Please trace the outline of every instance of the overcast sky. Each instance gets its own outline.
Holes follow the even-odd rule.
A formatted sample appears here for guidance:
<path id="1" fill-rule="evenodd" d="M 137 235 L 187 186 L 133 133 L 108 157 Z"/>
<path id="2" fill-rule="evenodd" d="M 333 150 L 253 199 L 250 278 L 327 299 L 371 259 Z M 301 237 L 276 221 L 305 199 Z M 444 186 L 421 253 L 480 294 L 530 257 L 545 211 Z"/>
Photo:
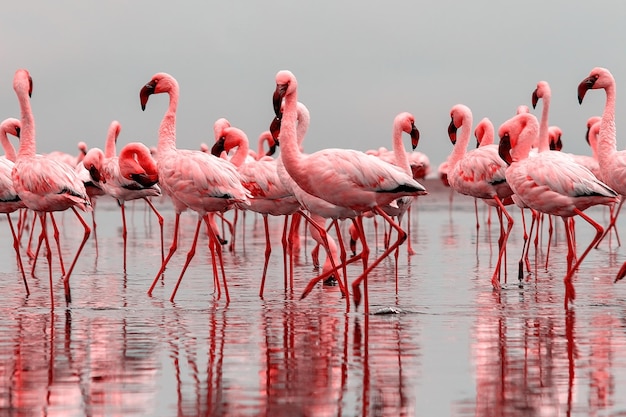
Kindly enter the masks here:
<path id="1" fill-rule="evenodd" d="M 178 148 L 199 149 L 201 142 L 213 143 L 212 126 L 216 118 L 225 117 L 246 132 L 254 148 L 260 133 L 267 129 L 273 115 L 271 102 L 276 71 L 289 68 L 299 80 L 299 98 L 311 111 L 311 126 L 304 145 L 307 153 L 326 147 L 366 149 L 391 146 L 392 118 L 401 111 L 413 112 L 421 137 L 418 150 L 428 155 L 434 168 L 447 157 L 452 147 L 447 137 L 450 107 L 460 102 L 472 108 L 475 123 L 488 116 L 497 126 L 513 115 L 519 104 L 531 105 L 531 95 L 539 80 L 549 81 L 552 89 L 550 124 L 562 127 L 564 151 L 591 154 L 584 138 L 586 118 L 602 113 L 605 97 L 603 90 L 588 93 L 582 106 L 577 103 L 577 86 L 595 65 L 609 68 L 617 80 L 617 113 L 618 149 L 626 148 L 626 140 L 620 140 L 623 93 L 626 81 L 626 2 L 618 0 L 580 3 L 567 0 L 497 1 L 274 1 L 43 1 L 20 0 L 4 3 L 0 17 L 0 117 L 20 117 L 12 82 L 16 68 L 28 68 L 34 80 L 32 103 L 37 129 L 38 152 L 57 150 L 76 153 L 78 141 L 103 148 L 109 122 L 119 119 L 122 129 L 118 145 L 138 140 L 155 147 L 159 122 L 167 106 L 167 96 L 152 96 L 145 112 L 140 111 L 139 90 L 157 72 L 168 72 L 178 80 L 181 93 L 177 118 Z M 541 103 L 533 112 L 539 116 Z"/>

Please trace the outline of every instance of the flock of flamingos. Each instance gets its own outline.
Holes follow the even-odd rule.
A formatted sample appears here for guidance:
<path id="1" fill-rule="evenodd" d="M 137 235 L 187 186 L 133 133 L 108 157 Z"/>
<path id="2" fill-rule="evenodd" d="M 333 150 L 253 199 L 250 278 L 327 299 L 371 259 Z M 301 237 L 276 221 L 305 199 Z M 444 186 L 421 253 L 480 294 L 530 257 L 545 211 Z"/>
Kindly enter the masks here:
<path id="1" fill-rule="evenodd" d="M 168 73 L 157 73 L 140 89 L 140 104 L 144 111 L 151 95 L 167 93 L 170 102 L 159 127 L 156 153 L 141 143 L 130 143 L 116 155 L 115 141 L 120 130 L 119 122 L 112 122 L 104 151 L 98 148 L 85 149 L 81 161 L 68 162 L 52 154 L 37 154 L 34 116 L 31 109 L 32 78 L 26 69 L 17 69 L 13 84 L 20 108 L 20 119 L 7 119 L 0 125 L 5 156 L 0 159 L 0 211 L 7 214 L 26 292 L 30 292 L 20 256 L 20 239 L 9 214 L 23 208 L 37 213 L 42 227 L 34 254 L 27 249 L 36 262 L 40 248 L 47 258 L 53 307 L 51 243 L 46 222 L 51 221 L 59 254 L 58 230 L 52 212 L 71 209 L 84 229 L 83 237 L 68 269 L 61 263 L 66 303 L 71 303 L 70 276 L 92 230 L 77 209 L 92 212 L 97 196 L 110 195 L 118 201 L 124 218 L 124 201 L 144 198 L 158 218 L 161 229 L 161 267 L 147 293 L 151 293 L 177 248 L 180 214 L 190 209 L 198 214 L 192 245 L 172 294 L 172 299 L 194 254 L 200 231 L 205 224 L 212 256 L 214 281 L 219 297 L 222 291 L 229 301 L 228 287 L 222 259 L 223 238 L 219 234 L 215 218 L 228 210 L 250 210 L 263 215 L 266 235 L 266 261 L 260 291 L 262 295 L 269 252 L 268 215 L 285 217 L 283 236 L 292 236 L 294 223 L 289 231 L 288 216 L 303 218 L 310 224 L 311 235 L 328 253 L 321 273 L 308 283 L 302 298 L 323 278 L 338 285 L 350 306 L 350 293 L 357 308 L 363 302 L 366 315 L 369 311 L 367 277 L 371 270 L 403 244 L 408 236 L 400 223 L 416 197 L 428 193 L 420 182 L 430 167 L 413 167 L 403 144 L 402 133 L 410 135 L 414 150 L 420 137 L 411 113 L 400 113 L 394 120 L 393 151 L 376 153 L 345 149 L 326 149 L 310 154 L 302 153 L 302 144 L 309 122 L 308 110 L 297 98 L 297 79 L 289 70 L 276 73 L 273 103 L 276 116 L 262 139 L 282 150 L 276 159 L 268 154 L 251 158 L 246 134 L 222 118 L 214 123 L 216 142 L 210 151 L 178 149 L 176 145 L 176 114 L 179 95 L 178 82 Z M 605 89 L 606 103 L 602 116 L 588 120 L 588 139 L 594 152 L 591 158 L 558 151 L 558 128 L 548 125 L 550 86 L 542 80 L 532 95 L 533 108 L 541 98 L 543 105 L 540 121 L 522 105 L 514 116 L 498 127 L 499 144 L 494 143 L 495 130 L 488 118 L 481 121 L 474 132 L 481 145 L 467 151 L 473 122 L 470 109 L 460 103 L 452 107 L 448 134 L 455 148 L 439 169 L 442 180 L 456 192 L 475 197 L 496 208 L 501 225 L 499 259 L 491 280 L 494 290 L 500 289 L 500 267 L 513 220 L 508 211 L 513 204 L 532 213 L 534 225 L 543 214 L 563 217 L 568 246 L 568 265 L 565 282 L 565 309 L 576 298 L 572 278 L 590 249 L 613 227 L 626 191 L 626 151 L 616 151 L 615 106 L 615 81 L 608 69 L 597 67 L 577 86 L 580 104 L 589 89 Z M 363 225 L 363 216 L 381 216 L 397 237 L 386 241 L 385 250 L 371 262 Z M 170 199 L 176 213 L 172 244 L 166 256 L 163 247 L 163 219 L 149 199 L 162 193 Z M 596 228 L 596 235 L 580 256 L 576 250 L 574 216 L 579 216 Z M 611 207 L 610 224 L 604 227 L 583 212 L 597 204 Z M 351 219 L 350 246 L 353 255 L 348 258 L 337 220 Z M 357 259 L 363 263 L 363 271 L 348 287 L 346 265 Z M 20 137 L 17 154 L 8 139 L 7 134 Z M 339 234 L 336 241 L 327 232 L 327 219 Z M 626 262 L 617 273 L 616 281 L 626 275 Z M 357 242 L 362 250 L 356 255 Z"/>

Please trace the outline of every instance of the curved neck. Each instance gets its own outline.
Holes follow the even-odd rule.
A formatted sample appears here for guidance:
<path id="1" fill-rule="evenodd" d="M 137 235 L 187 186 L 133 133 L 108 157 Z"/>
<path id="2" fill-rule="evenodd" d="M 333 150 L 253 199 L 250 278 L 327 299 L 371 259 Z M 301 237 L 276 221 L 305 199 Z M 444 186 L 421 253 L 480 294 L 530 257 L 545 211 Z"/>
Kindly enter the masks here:
<path id="1" fill-rule="evenodd" d="M 297 142 L 299 138 L 297 134 L 297 122 L 298 118 L 297 103 L 297 91 L 293 91 L 285 96 L 284 101 L 283 113 L 281 123 L 280 135 L 279 136 L 281 151 L 281 158 L 286 169 L 295 180 L 294 174 L 300 165 L 301 152 Z"/>
<path id="2" fill-rule="evenodd" d="M 456 165 L 458 161 L 462 159 L 466 152 L 468 144 L 470 139 L 472 123 L 473 123 L 473 118 L 470 113 L 466 113 L 463 117 L 461 128 L 461 134 L 457 139 L 457 141 L 450 156 L 448 160 L 450 170 Z"/>
<path id="3" fill-rule="evenodd" d="M 116 154 L 116 143 L 119 132 L 116 125 L 112 124 L 108 131 L 107 138 L 105 143 L 104 156 L 107 158 L 113 158 Z"/>
<path id="4" fill-rule="evenodd" d="M 13 145 L 8 138 L 6 130 L 4 130 L 4 129 L 0 131 L 0 141 L 5 153 L 5 157 L 9 160 L 13 162 L 17 161 L 16 160 L 16 153 L 15 149 Z"/>
<path id="5" fill-rule="evenodd" d="M 409 162 L 408 157 L 402 138 L 403 131 L 402 126 L 402 120 L 396 120 L 393 127 L 392 138 L 392 148 L 394 153 L 395 161 L 395 165 L 401 168 L 408 174 L 412 176 L 412 173 Z"/>
<path id="6" fill-rule="evenodd" d="M 225 149 L 227 152 L 231 149 L 236 147 L 237 149 L 231 160 L 230 158 L 231 163 L 237 167 L 243 165 L 249 153 L 249 142 L 247 136 L 243 131 L 237 128 L 229 127 L 224 130 L 225 142 Z"/>
<path id="7" fill-rule="evenodd" d="M 169 106 L 161 122 L 159 129 L 157 152 L 160 154 L 164 151 L 175 148 L 176 146 L 176 114 L 179 95 L 179 89 L 176 84 L 172 84 L 169 90 L 167 91 L 169 95 Z"/>
<path id="8" fill-rule="evenodd" d="M 18 94 L 18 100 L 20 108 L 21 129 L 20 132 L 20 144 L 17 158 L 34 156 L 36 153 L 35 130 L 35 124 L 28 95 L 25 91 Z"/>
<path id="9" fill-rule="evenodd" d="M 543 103 L 541 118 L 539 129 L 538 143 L 536 146 L 539 152 L 542 152 L 550 149 L 549 145 L 549 141 L 548 116 L 550 104 L 550 94 L 544 92 L 542 99 Z"/>
<path id="10" fill-rule="evenodd" d="M 604 165 L 604 161 L 609 160 L 616 151 L 616 138 L 615 115 L 615 83 L 613 83 L 606 87 L 605 86 L 606 98 L 605 107 L 602 115 L 599 134 L 597 143 L 599 162 L 601 166 Z"/>

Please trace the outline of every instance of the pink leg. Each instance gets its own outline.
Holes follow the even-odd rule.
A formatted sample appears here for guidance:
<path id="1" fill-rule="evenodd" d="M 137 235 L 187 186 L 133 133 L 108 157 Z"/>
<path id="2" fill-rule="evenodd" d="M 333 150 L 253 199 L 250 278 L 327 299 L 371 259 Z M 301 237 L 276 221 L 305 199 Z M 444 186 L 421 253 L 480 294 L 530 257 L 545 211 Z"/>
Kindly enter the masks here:
<path id="1" fill-rule="evenodd" d="M 50 212 L 49 215 L 53 226 L 54 234 L 54 238 L 56 243 L 59 259 L 62 275 L 65 275 L 66 271 L 65 270 L 63 258 L 60 243 L 60 233 L 52 212 Z"/>
<path id="2" fill-rule="evenodd" d="M 265 281 L 269 260 L 271 253 L 271 245 L 269 233 L 268 214 L 262 214 L 264 224 L 266 245 L 265 246 L 265 258 L 263 271 L 262 276 L 260 289 L 259 296 L 263 298 L 263 293 L 264 289 Z"/>
<path id="3" fill-rule="evenodd" d="M 202 221 L 202 217 L 199 216 L 196 227 L 192 244 L 190 249 L 187 255 L 186 260 L 184 264 L 180 274 L 173 291 L 170 298 L 170 302 L 173 302 L 174 299 L 179 286 L 182 280 L 184 274 L 191 260 L 195 254 L 195 251 Z"/>
<path id="4" fill-rule="evenodd" d="M 13 238 L 13 244 L 17 259 L 20 270 L 23 280 L 25 287 L 27 297 L 30 293 L 28 285 L 25 274 L 20 252 L 19 244 L 19 240 L 13 225 L 11 217 L 9 213 L 6 213 L 7 218 L 11 231 Z"/>
<path id="5" fill-rule="evenodd" d="M 161 256 L 162 261 L 163 263 L 164 258 L 164 220 L 162 216 L 150 200 L 150 199 L 144 197 L 144 199 L 148 205 L 152 210 L 156 216 L 157 217 L 160 229 Z"/>
<path id="6" fill-rule="evenodd" d="M 220 266 L 224 288 L 224 293 L 226 297 L 226 303 L 229 304 L 230 300 L 227 282 L 223 262 L 222 247 L 219 241 L 212 228 L 209 228 L 210 235 L 209 235 L 213 242 L 215 242 L 215 246 L 217 254 L 218 260 Z M 208 222 L 208 218 L 206 215 L 204 220 Z"/>
<path id="7" fill-rule="evenodd" d="M 310 217 L 302 211 L 300 211 L 300 215 L 318 232 L 322 243 L 327 251 L 327 255 L 330 259 L 332 271 L 338 271 L 338 269 L 334 262 L 333 255 L 328 242 L 328 239 L 325 227 L 321 226 L 317 223 Z M 320 275 L 310 280 L 302 294 L 301 299 L 305 297 L 313 288 L 315 284 L 321 280 Z M 343 296 L 346 297 L 347 301 L 346 303 L 349 309 L 349 303 L 348 292 L 340 277 L 337 281 Z"/>
<path id="8" fill-rule="evenodd" d="M 500 289 L 499 276 L 499 272 L 504 254 L 506 250 L 506 246 L 508 239 L 510 233 L 513 226 L 513 220 L 512 218 L 499 198 L 496 196 L 494 199 L 498 205 L 502 213 L 506 216 L 507 220 L 507 230 L 505 231 L 500 244 L 498 259 L 494 273 L 492 277 L 492 285 L 494 289 L 498 290 Z"/>
<path id="9" fill-rule="evenodd" d="M 177 212 L 175 218 L 174 235 L 172 243 L 168 254 L 164 261 L 163 261 L 160 269 L 156 275 L 151 286 L 148 291 L 148 295 L 151 296 L 154 288 L 159 278 L 160 278 L 164 271 L 171 258 L 177 249 L 179 227 L 180 213 Z"/>
<path id="10" fill-rule="evenodd" d="M 572 280 L 573 275 L 579 267 L 583 260 L 587 255 L 591 248 L 595 246 L 602 236 L 604 231 L 602 226 L 578 209 L 574 209 L 577 214 L 590 224 L 596 229 L 596 235 L 590 244 L 578 259 L 576 263 L 566 275 L 564 281 L 566 290 L 565 303 L 565 308 L 567 309 L 569 302 L 575 300 L 575 292 Z"/>
<path id="11" fill-rule="evenodd" d="M 49 278 L 50 292 L 51 306 L 51 310 L 54 310 L 54 294 L 52 274 L 52 259 L 51 250 L 48 237 L 47 235 L 46 216 L 47 213 L 44 212 L 39 214 L 40 217 L 42 230 L 41 233 L 42 234 L 46 249 L 46 256 L 49 268 Z"/>
<path id="12" fill-rule="evenodd" d="M 71 298 L 69 280 L 71 274 L 73 270 L 81 252 L 84 246 L 90 235 L 91 230 L 87 224 L 82 217 L 74 207 L 71 207 L 71 209 L 81 223 L 84 229 L 84 234 L 83 239 L 66 274 L 64 274 L 63 280 L 64 284 L 66 301 L 67 305 L 71 302 Z"/>
<path id="13" fill-rule="evenodd" d="M 376 207 L 372 210 L 383 217 L 393 228 L 397 230 L 398 235 L 398 239 L 384 251 L 382 255 L 376 259 L 373 263 L 368 266 L 365 270 L 357 279 L 352 282 L 353 294 L 353 298 L 356 306 L 358 307 L 361 299 L 361 294 L 359 286 L 362 280 L 364 284 L 364 303 L 365 315 L 369 314 L 369 305 L 367 281 L 367 276 L 371 270 L 375 267 L 394 250 L 401 244 L 403 243 L 406 238 L 406 234 L 383 210 L 378 207 Z"/>
<path id="14" fill-rule="evenodd" d="M 123 232 L 122 230 L 123 244 L 123 269 L 125 273 L 126 271 L 127 259 L 127 229 L 125 211 L 125 206 L 124 202 L 120 202 L 120 207 L 122 216 Z"/>

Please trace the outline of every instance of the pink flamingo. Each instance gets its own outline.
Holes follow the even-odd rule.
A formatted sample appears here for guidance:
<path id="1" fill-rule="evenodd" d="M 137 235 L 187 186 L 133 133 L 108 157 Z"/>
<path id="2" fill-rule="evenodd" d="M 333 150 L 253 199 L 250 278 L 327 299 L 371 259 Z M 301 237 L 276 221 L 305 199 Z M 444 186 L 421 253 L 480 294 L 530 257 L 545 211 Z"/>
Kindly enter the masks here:
<path id="1" fill-rule="evenodd" d="M 260 297 L 262 296 L 271 250 L 268 216 L 286 216 L 294 213 L 300 208 L 300 204 L 291 192 L 283 184 L 278 175 L 276 161 L 272 158 L 250 159 L 248 136 L 240 129 L 229 125 L 224 125 L 215 134 L 219 137 L 212 149 L 212 154 L 218 156 L 223 152 L 227 153 L 236 147 L 236 151 L 230 161 L 237 169 L 241 176 L 243 185 L 253 197 L 246 209 L 261 214 L 263 218 L 266 242 L 265 253 L 265 259 L 261 281 Z M 262 136 L 272 135 L 267 131 Z"/>
<path id="2" fill-rule="evenodd" d="M 365 280 L 364 288 L 365 298 L 364 302 L 366 313 L 369 312 L 367 277 L 368 273 L 401 244 L 406 238 L 406 233 L 380 208 L 401 197 L 422 195 L 426 193 L 425 188 L 408 174 L 377 158 L 355 150 L 341 149 L 326 149 L 311 154 L 303 155 L 298 148 L 296 132 L 297 118 L 297 80 L 291 72 L 283 70 L 276 74 L 276 87 L 273 97 L 274 110 L 277 117 L 281 118 L 280 138 L 281 153 L 285 167 L 290 175 L 303 190 L 337 205 L 348 207 L 358 212 L 371 211 L 382 216 L 398 232 L 399 238 L 352 283 L 354 303 L 359 306 L 361 296 L 359 285 Z M 363 227 L 359 227 L 360 236 L 364 236 Z M 283 112 L 281 114 L 281 105 L 285 99 Z"/>
<path id="3" fill-rule="evenodd" d="M 26 295 L 30 294 L 19 249 L 20 244 L 10 214 L 15 211 L 26 207 L 18 195 L 13 185 L 12 172 L 16 158 L 16 152 L 7 135 L 10 134 L 19 138 L 20 134 L 21 124 L 19 120 L 14 118 L 6 118 L 0 125 L 0 140 L 5 153 L 0 159 L 0 213 L 5 213 L 12 233 L 14 250 L 15 250 L 18 263 L 26 290 Z"/>
<path id="4" fill-rule="evenodd" d="M 141 110 L 145 110 L 149 95 L 165 93 L 169 95 L 169 105 L 160 124 L 157 153 L 157 163 L 159 182 L 162 189 L 171 199 L 176 213 L 173 241 L 168 254 L 148 291 L 149 296 L 177 248 L 180 213 L 190 208 L 199 215 L 191 248 L 170 299 L 173 300 L 185 272 L 194 255 L 200 228 L 203 219 L 207 225 L 212 247 L 216 248 L 221 269 L 226 299 L 230 301 L 222 257 L 221 246 L 210 225 L 208 218 L 209 213 L 226 211 L 238 205 L 249 205 L 250 194 L 242 185 L 240 175 L 231 163 L 198 150 L 182 150 L 176 148 L 176 113 L 179 96 L 179 86 L 175 78 L 166 73 L 156 73 L 147 84 L 143 86 L 140 93 Z M 216 262 L 213 262 L 214 277 L 218 288 L 218 299 L 220 294 Z"/>
<path id="5" fill-rule="evenodd" d="M 158 176 L 156 164 L 147 146 L 139 142 L 133 142 L 124 146 L 118 156 L 106 158 L 104 153 L 97 148 L 90 150 L 84 159 L 83 164 L 93 177 L 95 172 L 100 181 L 100 186 L 106 194 L 112 197 L 117 201 L 122 213 L 124 249 L 124 272 L 126 268 L 126 258 L 127 232 L 125 210 L 125 202 L 137 199 L 143 199 L 157 216 L 161 231 L 162 262 L 164 260 L 163 247 L 163 218 L 148 197 L 161 196 L 161 191 L 158 185 Z"/>
<path id="6" fill-rule="evenodd" d="M 35 125 L 30 103 L 30 97 L 32 90 L 32 80 L 28 71 L 24 69 L 18 69 L 15 74 L 13 85 L 20 105 L 21 117 L 20 147 L 12 173 L 12 177 L 16 192 L 27 207 L 40 215 L 42 229 L 41 234 L 46 245 L 49 272 L 52 307 L 54 308 L 52 281 L 51 253 L 46 228 L 46 213 L 71 209 L 84 228 L 84 235 L 72 262 L 69 268 L 63 277 L 66 302 L 71 303 L 71 297 L 69 279 L 78 258 L 90 234 L 90 229 L 76 209 L 76 205 L 84 211 L 92 210 L 83 182 L 78 177 L 72 167 L 45 156 L 36 154 Z"/>
<path id="7" fill-rule="evenodd" d="M 605 106 L 601 118 L 599 134 L 597 138 L 597 149 L 598 161 L 603 180 L 621 196 L 619 204 L 613 213 L 607 232 L 611 227 L 616 228 L 615 223 L 623 204 L 626 193 L 626 150 L 617 151 L 617 144 L 615 121 L 616 86 L 614 77 L 608 69 L 596 66 L 590 73 L 578 86 L 578 100 L 581 105 L 587 91 L 591 89 L 604 89 L 606 96 Z"/>
<path id="8" fill-rule="evenodd" d="M 305 298 L 319 280 L 326 278 L 323 284 L 330 285 L 336 281 L 340 283 L 340 274 L 335 272 L 336 243 L 326 232 L 326 219 L 331 219 L 336 231 L 340 250 L 340 258 L 344 278 L 347 286 L 347 256 L 341 235 L 338 220 L 353 219 L 360 213 L 346 207 L 333 204 L 323 199 L 304 191 L 289 174 L 283 162 L 281 153 L 277 159 L 277 173 L 282 183 L 296 198 L 302 209 L 293 214 L 289 240 L 290 253 L 293 258 L 293 243 L 299 239 L 297 228 L 299 224 L 299 215 L 310 223 L 311 236 L 319 244 L 312 250 L 312 256 L 317 266 L 316 256 L 319 245 L 324 246 L 327 252 L 327 257 L 320 276 L 312 279 L 301 295 L 301 299 Z M 301 102 L 297 102 L 296 108 L 297 114 L 297 122 L 296 133 L 298 148 L 302 153 L 302 145 L 310 124 L 310 113 L 307 107 Z M 347 308 L 349 308 L 349 297 L 346 297 Z M 355 260 L 361 258 L 354 256 Z M 272 127 L 278 129 L 278 125 Z"/>
<path id="9" fill-rule="evenodd" d="M 470 109 L 461 103 L 452 107 L 450 112 L 451 120 L 448 129 L 450 139 L 455 145 L 449 159 L 450 169 L 448 175 L 448 180 L 452 189 L 462 194 L 468 195 L 488 201 L 496 206 L 500 218 L 501 230 L 501 235 L 499 243 L 499 254 L 496 267 L 491 280 L 494 289 L 500 289 L 499 277 L 500 268 L 506 247 L 507 240 L 513 225 L 513 219 L 505 208 L 505 204 L 511 204 L 512 189 L 508 184 L 505 177 L 506 164 L 499 155 L 497 145 L 483 145 L 466 153 L 471 133 L 472 121 L 472 114 Z M 507 217 L 507 228 L 505 231 L 502 219 L 502 213 Z M 457 131 L 461 127 L 461 135 L 457 138 Z"/>
<path id="10" fill-rule="evenodd" d="M 560 152 L 552 151 L 539 152 L 534 157 L 529 157 L 530 150 L 539 133 L 539 124 L 536 117 L 528 112 L 516 116 L 503 123 L 499 129 L 500 142 L 499 147 L 501 156 L 510 164 L 506 171 L 506 178 L 516 195 L 520 197 L 527 206 L 542 213 L 559 216 L 564 220 L 568 247 L 568 269 L 564 279 L 565 289 L 565 307 L 576 298 L 571 278 L 589 251 L 602 235 L 603 227 L 582 211 L 592 206 L 600 204 L 610 205 L 617 201 L 617 193 L 600 181 L 585 167 L 576 163 L 570 158 Z M 596 229 L 596 236 L 572 267 L 572 262 L 577 257 L 569 220 L 574 215 L 580 216 Z"/>

